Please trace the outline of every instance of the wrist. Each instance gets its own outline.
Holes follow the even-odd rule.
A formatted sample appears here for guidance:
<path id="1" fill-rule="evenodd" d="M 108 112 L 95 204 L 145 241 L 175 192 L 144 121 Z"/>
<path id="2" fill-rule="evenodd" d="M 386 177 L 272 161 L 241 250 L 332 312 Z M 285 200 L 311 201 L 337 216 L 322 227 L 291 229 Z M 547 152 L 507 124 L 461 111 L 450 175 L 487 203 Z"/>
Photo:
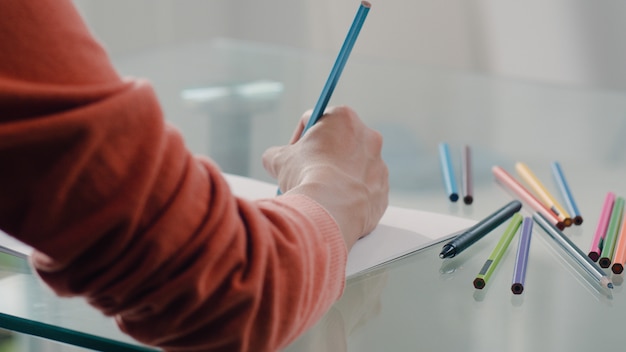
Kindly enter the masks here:
<path id="1" fill-rule="evenodd" d="M 354 203 L 355 196 L 338 187 L 329 187 L 328 183 L 313 181 L 311 182 L 304 182 L 290 190 L 287 194 L 300 194 L 306 196 L 314 201 L 322 207 L 333 219 L 338 226 L 340 230 L 346 246 L 349 251 L 361 235 L 361 231 L 356 225 L 362 222 L 358 220 L 362 211 Z"/>

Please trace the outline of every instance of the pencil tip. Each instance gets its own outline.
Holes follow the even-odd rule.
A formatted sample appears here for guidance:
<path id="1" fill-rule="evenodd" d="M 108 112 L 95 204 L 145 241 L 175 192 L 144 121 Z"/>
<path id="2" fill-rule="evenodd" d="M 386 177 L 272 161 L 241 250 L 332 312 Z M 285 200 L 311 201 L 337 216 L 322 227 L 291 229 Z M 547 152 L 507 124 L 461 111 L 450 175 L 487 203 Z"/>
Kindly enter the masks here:
<path id="1" fill-rule="evenodd" d="M 614 287 L 614 285 L 613 284 L 609 282 L 607 285 L 608 288 L 613 289 Z"/>
<path id="2" fill-rule="evenodd" d="M 455 250 L 454 246 L 450 245 L 451 244 L 446 244 L 442 249 L 442 250 L 439 255 L 440 258 L 442 259 L 452 257 L 456 254 L 456 250 Z"/>

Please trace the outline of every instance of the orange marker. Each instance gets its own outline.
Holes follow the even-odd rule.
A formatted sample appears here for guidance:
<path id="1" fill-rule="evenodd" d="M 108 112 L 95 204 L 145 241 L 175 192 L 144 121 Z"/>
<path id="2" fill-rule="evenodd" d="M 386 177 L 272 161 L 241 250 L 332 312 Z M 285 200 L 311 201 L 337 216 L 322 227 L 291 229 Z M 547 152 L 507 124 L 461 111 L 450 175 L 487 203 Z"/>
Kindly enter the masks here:
<path id="1" fill-rule="evenodd" d="M 618 274 L 622 273 L 624 269 L 624 265 L 626 264 L 626 226 L 624 222 L 626 219 L 626 215 L 623 217 L 621 230 L 619 236 L 614 255 L 613 264 L 611 268 L 613 273 Z"/>

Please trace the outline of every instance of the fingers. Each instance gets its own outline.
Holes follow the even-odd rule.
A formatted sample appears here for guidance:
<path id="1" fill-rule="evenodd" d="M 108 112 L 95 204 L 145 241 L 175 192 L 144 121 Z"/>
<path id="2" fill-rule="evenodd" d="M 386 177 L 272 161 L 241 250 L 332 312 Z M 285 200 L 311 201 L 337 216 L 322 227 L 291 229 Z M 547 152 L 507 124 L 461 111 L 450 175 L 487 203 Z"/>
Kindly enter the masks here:
<path id="1" fill-rule="evenodd" d="M 338 106 L 334 107 L 328 107 L 325 111 L 322 117 L 318 121 L 318 123 L 328 123 L 326 117 L 334 116 L 332 118 L 347 118 L 351 120 L 350 124 L 351 123 L 356 123 L 363 124 L 355 112 L 350 108 L 346 106 Z M 307 110 L 301 117 L 298 124 L 291 137 L 289 143 L 293 144 L 299 140 L 302 136 L 303 131 L 306 126 L 311 118 L 312 110 Z M 343 121 L 334 121 L 331 123 L 346 123 Z"/>
<path id="2" fill-rule="evenodd" d="M 282 153 L 285 146 L 275 146 L 269 148 L 263 153 L 262 158 L 263 165 L 264 167 L 271 177 L 276 178 L 278 177 L 280 164 L 277 160 L 278 155 Z M 289 144 L 293 144 L 297 142 L 300 138 L 305 127 L 312 114 L 312 110 L 307 110 L 301 117 L 290 139 Z"/>
<path id="3" fill-rule="evenodd" d="M 311 110 L 303 114 L 292 136 L 290 144 L 267 149 L 262 156 L 263 165 L 269 174 L 278 181 L 279 187 L 283 193 L 305 194 L 325 208 L 337 222 L 344 237 L 347 247 L 351 248 L 358 238 L 370 232 L 375 227 L 388 205 L 389 171 L 381 155 L 382 151 L 383 139 L 380 133 L 368 127 L 351 108 L 345 106 L 329 107 L 321 120 L 302 136 L 302 132 L 311 116 Z"/>
<path id="4" fill-rule="evenodd" d="M 308 121 L 311 118 L 312 110 L 307 110 L 301 117 L 297 126 L 290 139 L 290 144 L 292 144 L 298 141 L 302 134 L 302 132 Z"/>
<path id="5" fill-rule="evenodd" d="M 280 165 L 276 160 L 278 156 L 281 152 L 284 147 L 280 146 L 269 147 L 263 154 L 262 157 L 263 168 L 264 167 L 271 177 L 276 179 L 278 176 L 278 165 Z"/>

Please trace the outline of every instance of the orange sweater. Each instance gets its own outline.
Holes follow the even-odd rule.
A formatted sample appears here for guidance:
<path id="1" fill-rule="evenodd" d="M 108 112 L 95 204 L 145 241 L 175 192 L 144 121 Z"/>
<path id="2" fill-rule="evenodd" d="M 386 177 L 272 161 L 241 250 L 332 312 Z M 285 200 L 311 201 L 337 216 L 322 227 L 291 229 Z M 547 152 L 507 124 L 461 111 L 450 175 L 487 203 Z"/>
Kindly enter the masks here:
<path id="1" fill-rule="evenodd" d="M 217 166 L 204 158 L 191 155 L 177 131 L 165 123 L 154 92 L 145 81 L 120 79 L 100 45 L 94 40 L 69 0 L 22 0 L 0 2 L 0 229 L 37 249 L 32 262 L 42 279 L 61 296 L 81 295 L 105 314 L 115 317 L 121 329 L 142 342 L 174 351 L 270 351 L 282 348 L 317 321 L 342 293 L 347 252 L 337 225 L 325 210 L 304 195 L 287 195 L 253 202 L 233 197 Z"/>

